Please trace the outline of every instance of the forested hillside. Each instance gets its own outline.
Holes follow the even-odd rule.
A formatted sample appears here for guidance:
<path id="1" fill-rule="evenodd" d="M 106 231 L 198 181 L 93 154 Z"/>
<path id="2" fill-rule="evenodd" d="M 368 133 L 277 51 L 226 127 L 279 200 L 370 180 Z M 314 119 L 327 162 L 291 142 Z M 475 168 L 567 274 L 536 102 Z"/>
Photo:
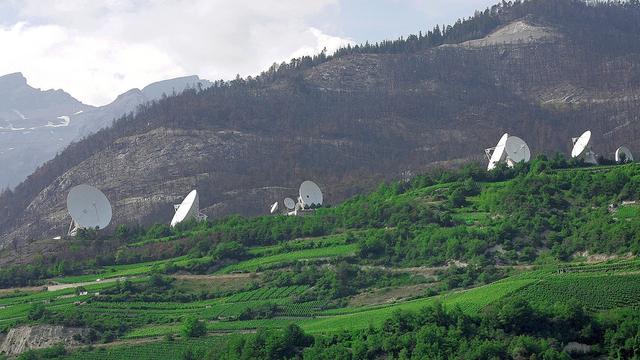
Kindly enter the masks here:
<path id="1" fill-rule="evenodd" d="M 432 171 L 404 181 L 381 184 L 371 193 L 358 195 L 341 204 L 300 217 L 278 215 L 249 218 L 237 217 L 185 223 L 173 228 L 161 223 L 147 228 L 119 226 L 113 236 L 87 231 L 58 243 L 59 255 L 0 269 L 0 350 L 13 355 L 13 341 L 34 326 L 62 326 L 75 335 L 58 340 L 65 344 L 23 354 L 26 359 L 143 359 L 326 358 L 361 359 L 375 357 L 410 358 L 528 358 L 532 356 L 554 359 L 607 356 L 627 359 L 637 355 L 640 296 L 640 220 L 640 164 L 588 167 L 559 155 L 548 158 L 541 156 L 512 170 L 502 166 L 489 173 L 473 165 L 454 171 Z M 37 337 L 27 336 L 25 342 L 41 348 Z"/>
<path id="2" fill-rule="evenodd" d="M 310 178 L 320 183 L 332 204 L 376 185 L 379 181 L 410 176 L 433 166 L 450 166 L 482 159 L 483 149 L 492 146 L 504 131 L 526 138 L 534 153 L 568 152 L 571 138 L 589 127 L 594 133 L 594 150 L 607 157 L 622 143 L 638 151 L 639 38 L 640 8 L 635 2 L 587 5 L 579 0 L 535 0 L 500 4 L 443 29 L 438 28 L 395 41 L 345 48 L 332 57 L 322 54 L 274 66 L 258 77 L 217 83 L 209 89 L 189 91 L 140 108 L 137 114 L 120 119 L 114 126 L 69 147 L 13 191 L 0 195 L 0 241 L 7 251 L 29 254 L 54 251 L 55 245 L 39 239 L 60 235 L 69 224 L 63 200 L 71 186 L 86 182 L 103 189 L 114 205 L 114 225 L 126 223 L 130 226 L 171 220 L 172 205 L 193 188 L 199 188 L 203 210 L 213 218 L 236 213 L 252 215 L 264 212 L 268 204 L 285 195 L 291 195 L 302 180 Z"/>

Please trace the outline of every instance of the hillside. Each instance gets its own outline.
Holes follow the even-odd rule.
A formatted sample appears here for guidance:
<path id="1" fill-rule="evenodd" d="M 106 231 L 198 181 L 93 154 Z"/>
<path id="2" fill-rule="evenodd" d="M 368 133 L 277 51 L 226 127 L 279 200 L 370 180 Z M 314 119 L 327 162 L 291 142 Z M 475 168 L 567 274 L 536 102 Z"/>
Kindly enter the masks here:
<path id="1" fill-rule="evenodd" d="M 436 171 L 417 176 L 412 181 L 382 184 L 374 191 L 304 217 L 268 216 L 253 218 L 235 217 L 171 227 L 164 225 L 133 229 L 122 226 L 109 238 L 87 230 L 56 245 L 62 250 L 57 258 L 42 258 L 27 265 L 3 266 L 0 275 L 0 335 L 0 349 L 15 349 L 8 342 L 27 332 L 25 326 L 61 326 L 78 336 L 55 335 L 68 345 L 29 353 L 30 359 L 172 359 L 184 357 L 218 359 L 241 357 L 267 359 L 301 356 L 311 359 L 398 357 L 426 358 L 427 354 L 448 358 L 528 358 L 535 355 L 561 359 L 606 356 L 633 357 L 638 333 L 640 297 L 639 227 L 640 165 L 584 167 L 558 156 L 548 159 L 541 157 L 512 169 L 500 168 L 490 173 L 472 165 L 457 171 Z M 38 336 L 27 336 L 23 342 L 40 348 Z"/>
<path id="2" fill-rule="evenodd" d="M 481 153 L 504 131 L 524 136 L 535 153 L 569 150 L 569 139 L 588 127 L 594 130 L 596 150 L 607 156 L 622 143 L 636 151 L 637 95 L 637 45 L 637 28 L 638 9 L 612 5 L 590 8 L 579 2 L 538 0 L 506 7 L 497 7 L 448 29 L 394 43 L 345 50 L 335 56 L 300 60 L 265 73 L 259 78 L 217 84 L 213 88 L 169 98 L 143 109 L 137 116 L 122 119 L 117 125 L 70 147 L 11 192 L 0 197 L 0 244 L 59 235 L 67 225 L 63 201 L 69 187 L 86 181 L 104 190 L 115 205 L 116 222 L 148 224 L 170 218 L 172 205 L 193 187 L 199 187 L 205 212 L 214 217 L 235 213 L 258 215 L 272 199 L 290 193 L 302 177 L 316 179 L 327 191 L 330 200 L 335 202 L 384 180 L 418 172 L 435 164 L 451 164 L 482 159 Z"/>
<path id="3" fill-rule="evenodd" d="M 258 77 L 217 83 L 203 91 L 193 90 L 142 108 L 136 116 L 126 116 L 113 126 L 67 148 L 13 191 L 0 196 L 0 244 L 20 246 L 42 238 L 61 235 L 69 224 L 63 201 L 71 186 L 86 182 L 103 189 L 114 205 L 114 224 L 144 225 L 171 220 L 172 206 L 194 187 L 200 190 L 202 207 L 211 218 L 232 214 L 261 215 L 273 199 L 292 194 L 300 181 L 308 177 L 320 183 L 332 204 L 386 180 L 409 176 L 435 166 L 452 166 L 483 159 L 483 153 L 504 131 L 524 137 L 535 153 L 568 152 L 571 138 L 589 127 L 594 133 L 594 150 L 608 158 L 621 143 L 638 152 L 639 36 L 640 11 L 635 4 L 602 4 L 592 7 L 575 0 L 536 0 L 496 6 L 451 26 L 395 41 L 341 49 L 335 56 L 320 55 L 273 67 Z"/>

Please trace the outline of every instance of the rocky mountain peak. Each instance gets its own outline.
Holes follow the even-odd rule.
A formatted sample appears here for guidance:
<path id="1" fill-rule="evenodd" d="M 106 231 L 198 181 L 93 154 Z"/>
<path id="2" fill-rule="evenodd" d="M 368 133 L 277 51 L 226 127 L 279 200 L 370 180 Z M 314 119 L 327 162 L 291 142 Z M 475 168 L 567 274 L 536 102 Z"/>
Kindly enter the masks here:
<path id="1" fill-rule="evenodd" d="M 28 86 L 27 84 L 27 80 L 21 72 L 15 72 L 17 73 L 8 74 L 0 77 L 0 92 L 4 90 L 10 90 L 14 89 L 18 87 Z"/>

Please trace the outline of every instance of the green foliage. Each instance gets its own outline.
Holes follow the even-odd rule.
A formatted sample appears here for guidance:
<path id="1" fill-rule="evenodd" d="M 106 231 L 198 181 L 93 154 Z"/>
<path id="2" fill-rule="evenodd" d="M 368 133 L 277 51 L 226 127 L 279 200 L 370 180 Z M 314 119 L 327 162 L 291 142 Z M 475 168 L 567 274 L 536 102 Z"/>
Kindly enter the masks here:
<path id="1" fill-rule="evenodd" d="M 201 321 L 195 317 L 187 317 L 183 323 L 182 330 L 182 334 L 186 337 L 192 338 L 196 337 L 200 337 L 206 334 L 206 325 Z"/>
<path id="2" fill-rule="evenodd" d="M 56 279 L 68 283 L 127 276 L 143 277 L 83 286 L 90 292 L 100 291 L 100 295 L 78 295 L 82 289 L 5 295 L 0 298 L 0 329 L 10 328 L 21 322 L 42 322 L 92 328 L 81 341 L 85 343 L 167 336 L 182 332 L 183 338 L 163 340 L 177 344 L 172 358 L 205 357 L 202 347 L 181 345 L 213 331 L 233 331 L 264 328 L 254 335 L 232 337 L 213 358 L 256 357 L 378 357 L 531 358 L 564 358 L 559 344 L 575 341 L 598 345 L 595 351 L 612 356 L 633 356 L 635 343 L 622 341 L 622 336 L 635 336 L 633 316 L 599 322 L 592 312 L 624 308 L 637 309 L 640 290 L 636 261 L 619 261 L 599 265 L 557 264 L 584 251 L 617 254 L 637 253 L 640 242 L 640 218 L 634 205 L 621 205 L 623 200 L 638 200 L 640 165 L 585 167 L 557 156 L 550 159 L 540 156 L 529 164 L 518 164 L 513 170 L 502 166 L 489 173 L 475 166 L 420 175 L 411 181 L 384 184 L 368 195 L 359 195 L 338 206 L 318 209 L 307 217 L 261 217 L 250 219 L 234 217 L 214 221 L 186 223 L 172 229 L 161 225 L 146 229 L 120 229 L 117 235 L 139 243 L 121 248 L 112 258 L 115 263 L 151 258 L 151 262 L 98 266 L 99 261 L 80 263 L 59 258 L 53 265 L 41 258 L 23 268 L 0 269 L 0 281 L 16 283 L 10 276 L 24 274 L 20 282 L 71 272 L 78 275 Z M 367 292 L 399 291 L 404 287 L 413 291 L 397 302 L 360 306 L 352 305 Z M 244 282 L 241 286 L 212 291 L 198 284 L 199 292 L 175 285 L 183 281 Z M 541 269 L 504 279 L 514 271 L 508 266 L 535 263 L 551 264 Z M 438 303 L 447 306 L 423 318 L 420 309 Z M 287 328 L 292 317 L 300 328 Z M 211 277 L 188 276 L 184 274 L 217 274 Z M 316 334 L 315 341 L 300 331 Z M 281 337 L 286 331 L 294 340 Z M 261 272 L 252 275 L 234 272 Z"/>
<path id="3" fill-rule="evenodd" d="M 170 360 L 183 359 L 186 353 L 190 353 L 194 359 L 201 359 L 205 358 L 207 352 L 219 348 L 224 347 L 229 338 L 226 337 L 203 337 L 197 338 L 166 340 L 135 344 L 135 346 L 128 345 L 124 346 L 113 346 L 102 348 L 86 348 L 72 351 L 68 356 L 61 358 L 68 360 L 127 360 L 131 359 L 142 360 L 155 360 L 162 359 Z"/>
<path id="4" fill-rule="evenodd" d="M 34 321 L 43 320 L 49 317 L 50 313 L 47 309 L 44 304 L 40 303 L 34 303 L 29 310 L 27 317 L 30 320 Z"/>
<path id="5" fill-rule="evenodd" d="M 218 244 L 214 250 L 211 255 L 213 258 L 218 260 L 223 259 L 242 259 L 248 257 L 247 248 L 243 245 L 235 241 L 230 241 Z"/>
<path id="6" fill-rule="evenodd" d="M 547 277 L 533 285 L 529 286 L 514 295 L 520 298 L 527 299 L 533 304 L 540 307 L 551 306 L 561 299 L 578 303 L 586 308 L 596 311 L 612 309 L 620 307 L 640 307 L 640 275 L 634 274 L 604 275 L 600 273 L 591 275 L 559 275 Z"/>
<path id="7" fill-rule="evenodd" d="M 23 353 L 18 356 L 16 360 L 33 360 L 54 359 L 59 358 L 67 354 L 64 344 L 58 344 L 48 348 L 36 350 L 30 350 Z"/>
<path id="8" fill-rule="evenodd" d="M 621 254 L 640 252 L 640 221 L 624 206 L 619 207 L 620 216 L 608 213 L 609 205 L 640 198 L 640 167 L 635 164 L 601 167 L 582 167 L 559 156 L 549 159 L 540 155 L 529 164 L 519 164 L 514 168 L 499 167 L 488 173 L 477 166 L 469 166 L 456 171 L 438 171 L 416 177 L 412 181 L 384 184 L 368 195 L 359 195 L 336 207 L 318 209 L 313 215 L 301 217 L 268 216 L 247 219 L 238 216 L 212 221 L 186 223 L 174 228 L 159 224 L 146 229 L 127 230 L 127 237 L 146 245 L 124 246 L 110 260 L 106 257 L 82 264 L 61 259 L 51 266 L 43 260 L 22 268 L 14 267 L 0 270 L 0 284 L 27 284 L 48 276 L 77 272 L 84 267 L 97 274 L 71 277 L 67 281 L 89 281 L 100 278 L 144 274 L 153 271 L 155 266 L 168 273 L 183 271 L 195 273 L 254 271 L 289 265 L 299 260 L 356 255 L 364 264 L 394 266 L 425 266 L 442 265 L 452 260 L 484 264 L 491 263 L 513 264 L 535 262 L 539 256 L 567 261 L 578 251 Z M 162 259 L 142 264 L 118 265 L 95 269 L 98 262 L 137 262 L 142 258 Z M 295 240 L 311 236 L 342 240 L 331 246 L 315 246 L 321 242 Z M 185 256 L 179 259 L 166 259 L 166 251 L 151 255 L 144 248 L 152 245 L 161 249 L 170 248 L 172 254 Z"/>
<path id="9" fill-rule="evenodd" d="M 314 338 L 306 334 L 296 324 L 290 324 L 281 331 L 271 331 L 259 329 L 255 336 L 233 339 L 228 343 L 227 347 L 224 351 L 212 350 L 208 355 L 207 359 L 284 359 L 301 358 L 303 349 L 313 344 Z"/>

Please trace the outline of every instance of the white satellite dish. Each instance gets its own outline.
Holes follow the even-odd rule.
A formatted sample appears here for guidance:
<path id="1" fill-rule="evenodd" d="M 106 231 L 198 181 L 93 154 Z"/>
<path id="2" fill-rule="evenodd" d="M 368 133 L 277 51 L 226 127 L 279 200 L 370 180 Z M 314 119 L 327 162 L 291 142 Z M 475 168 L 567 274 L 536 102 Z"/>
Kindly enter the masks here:
<path id="1" fill-rule="evenodd" d="M 301 204 L 305 207 L 317 206 L 321 206 L 323 202 L 323 195 L 318 185 L 311 181 L 305 181 L 300 185 L 299 192 L 299 197 Z"/>
<path id="2" fill-rule="evenodd" d="M 627 147 L 623 146 L 621 146 L 616 150 L 615 155 L 615 161 L 618 163 L 629 162 L 633 162 L 634 160 L 633 156 L 631 152 Z"/>
<path id="3" fill-rule="evenodd" d="M 486 155 L 489 160 L 489 163 L 487 169 L 489 171 L 495 168 L 497 164 L 505 159 L 505 147 L 509 136 L 506 132 L 505 134 L 503 134 L 495 148 L 490 148 L 485 150 Z"/>
<path id="4" fill-rule="evenodd" d="M 277 202 L 273 203 L 270 209 L 270 213 L 272 214 L 276 212 L 278 208 L 279 203 Z"/>
<path id="5" fill-rule="evenodd" d="M 509 136 L 506 142 L 505 149 L 506 157 L 508 161 L 508 164 L 513 164 L 521 162 L 529 162 L 531 158 L 530 150 L 528 146 L 525 141 L 518 137 L 514 136 Z"/>
<path id="6" fill-rule="evenodd" d="M 172 227 L 186 220 L 194 218 L 200 221 L 207 219 L 206 215 L 201 213 L 199 207 L 199 198 L 197 190 L 192 190 L 179 205 L 174 205 L 174 208 L 176 211 L 171 221 L 171 225 Z"/>
<path id="7" fill-rule="evenodd" d="M 580 156 L 584 154 L 587 150 L 588 146 L 590 145 L 591 135 L 591 131 L 587 130 L 578 138 L 576 140 L 574 143 L 573 150 L 572 148 L 571 156 L 575 158 Z"/>
<path id="8" fill-rule="evenodd" d="M 575 139 L 573 148 L 571 154 L 572 158 L 583 158 L 586 163 L 597 164 L 597 160 L 595 154 L 591 149 L 590 144 L 592 134 L 590 130 L 586 130 L 579 138 Z"/>
<path id="9" fill-rule="evenodd" d="M 286 208 L 290 210 L 294 210 L 295 208 L 295 202 L 293 199 L 289 198 L 285 198 L 284 200 L 284 204 Z"/>
<path id="10" fill-rule="evenodd" d="M 67 208 L 69 213 L 73 220 L 70 226 L 68 234 L 72 236 L 76 234 L 78 229 L 83 228 L 103 229 L 108 226 L 112 218 L 112 208 L 110 203 L 106 196 L 98 189 L 89 185 L 84 184 L 73 187 L 69 192 L 67 198 Z"/>

